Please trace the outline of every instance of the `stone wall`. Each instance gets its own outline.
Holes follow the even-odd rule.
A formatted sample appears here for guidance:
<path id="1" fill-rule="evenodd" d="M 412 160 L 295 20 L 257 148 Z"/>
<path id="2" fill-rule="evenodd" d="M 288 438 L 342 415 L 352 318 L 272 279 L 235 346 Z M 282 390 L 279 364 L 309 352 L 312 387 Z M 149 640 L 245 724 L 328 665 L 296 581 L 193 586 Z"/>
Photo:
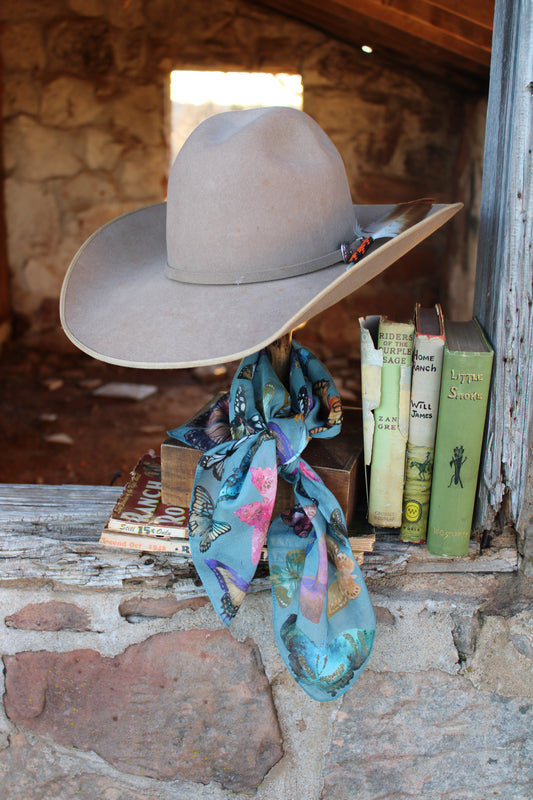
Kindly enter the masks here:
<path id="1" fill-rule="evenodd" d="M 533 795 L 533 641 L 532 586 L 517 573 L 475 574 L 463 563 L 463 574 L 388 574 L 363 567 L 378 620 L 374 649 L 368 666 L 356 684 L 341 699 L 322 704 L 310 699 L 288 674 L 274 642 L 271 624 L 272 603 L 267 579 L 257 579 L 229 631 L 225 629 L 202 592 L 192 581 L 180 578 L 179 558 L 97 549 L 99 523 L 94 510 L 78 528 L 54 510 L 55 522 L 4 521 L 0 570 L 0 653 L 4 668 L 0 680 L 0 782 L 4 798 L 60 800 L 81 797 L 85 800 L 301 800 L 478 800 L 529 800 Z"/>
<path id="2" fill-rule="evenodd" d="M 75 251 L 97 227 L 126 210 L 164 199 L 168 169 L 169 75 L 174 68 L 206 68 L 300 72 L 304 79 L 304 109 L 322 125 L 342 152 L 350 179 L 354 202 L 396 202 L 428 195 L 442 202 L 464 201 L 468 208 L 460 218 L 340 306 L 340 316 L 325 313 L 309 324 L 309 339 L 325 342 L 334 350 L 351 349 L 357 344 L 354 321 L 359 314 L 381 312 L 404 318 L 410 314 L 415 301 L 449 303 L 450 316 L 470 314 L 485 106 L 484 97 L 398 67 L 336 42 L 308 26 L 244 0 L 185 2 L 181 0 L 51 0 L 45 4 L 29 0 L 4 0 L 1 9 L 4 80 L 4 132 L 5 192 L 13 310 L 23 326 L 38 329 L 57 324 L 57 302 L 62 278 Z"/>

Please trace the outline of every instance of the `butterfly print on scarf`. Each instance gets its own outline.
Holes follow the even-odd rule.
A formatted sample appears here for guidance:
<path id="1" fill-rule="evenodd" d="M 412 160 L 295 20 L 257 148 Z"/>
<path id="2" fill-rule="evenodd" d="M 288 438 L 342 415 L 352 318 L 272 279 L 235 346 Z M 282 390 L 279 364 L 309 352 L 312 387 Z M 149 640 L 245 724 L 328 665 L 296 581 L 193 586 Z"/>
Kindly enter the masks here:
<path id="1" fill-rule="evenodd" d="M 220 616 L 225 623 L 229 624 L 235 616 L 244 598 L 249 587 L 249 583 L 242 578 L 233 568 L 215 559 L 206 559 L 205 563 L 213 572 L 216 577 L 223 594 L 220 600 L 221 604 L 221 609 Z"/>
<path id="2" fill-rule="evenodd" d="M 255 364 L 245 364 L 240 370 L 237 379 L 240 380 L 252 380 L 254 374 L 255 368 Z"/>
<path id="3" fill-rule="evenodd" d="M 302 346 L 299 346 L 297 353 L 294 353 L 293 366 L 294 369 L 301 365 L 306 371 L 310 362 L 318 361 L 317 357 L 313 353 Z M 292 351 L 290 355 L 293 355 Z"/>
<path id="4" fill-rule="evenodd" d="M 229 392 L 226 392 L 207 409 L 192 419 L 188 424 L 188 428 L 184 437 L 188 444 L 198 449 L 206 451 L 223 442 L 231 440 L 231 433 L 228 420 L 229 412 Z"/>
<path id="5" fill-rule="evenodd" d="M 310 495 L 304 487 L 301 475 L 298 475 L 295 485 L 295 494 L 306 499 L 308 503 L 313 505 L 318 506 L 318 499 Z M 302 464 L 302 462 L 299 463 Z"/>
<path id="6" fill-rule="evenodd" d="M 370 653 L 374 635 L 373 631 L 353 629 L 339 634 L 326 645 L 315 644 L 296 624 L 297 618 L 296 614 L 290 614 L 280 628 L 280 636 L 289 653 L 289 667 L 298 681 L 303 685 L 309 686 L 313 697 L 313 688 L 317 688 L 321 694 L 325 691 L 330 697 L 334 697 L 348 687 L 353 680 L 357 671 L 362 668 Z"/>
<path id="7" fill-rule="evenodd" d="M 328 427 L 333 427 L 336 425 L 341 425 L 343 419 L 342 404 L 339 396 L 335 395 L 329 398 L 329 402 Z"/>
<path id="8" fill-rule="evenodd" d="M 253 527 L 252 534 L 251 558 L 252 564 L 256 564 L 260 561 L 261 552 L 265 542 L 272 514 L 272 505 L 262 501 L 253 501 L 253 502 L 242 506 L 237 510 L 234 513 L 241 521 Z"/>
<path id="9" fill-rule="evenodd" d="M 328 588 L 327 609 L 327 616 L 329 618 L 339 611 L 346 607 L 349 602 L 357 598 L 361 592 L 361 588 L 352 574 L 355 566 L 355 560 L 347 555 L 344 551 L 340 550 L 338 544 L 329 537 L 327 544 L 328 558 L 337 570 L 337 576 Z"/>
<path id="10" fill-rule="evenodd" d="M 224 450 L 212 453 L 207 453 L 201 457 L 199 464 L 204 470 L 212 470 L 214 476 L 219 482 L 222 478 L 224 468 L 226 461 L 241 445 L 245 443 L 245 438 L 236 440 Z"/>
<path id="11" fill-rule="evenodd" d="M 235 394 L 234 403 L 234 417 L 230 420 L 231 438 L 236 439 L 258 432 L 263 429 L 265 425 L 259 413 L 254 410 L 250 417 L 246 417 L 246 394 L 243 387 L 239 386 Z"/>
<path id="12" fill-rule="evenodd" d="M 254 443 L 241 462 L 230 474 L 223 484 L 218 496 L 219 501 L 236 499 L 239 495 L 242 489 L 249 468 L 256 453 L 263 442 L 273 438 L 273 434 L 268 430 L 262 430 Z"/>
<path id="13" fill-rule="evenodd" d="M 301 549 L 296 549 L 288 552 L 285 559 L 285 568 L 273 564 L 270 568 L 271 580 L 277 602 L 283 608 L 288 607 L 297 593 L 305 562 L 305 550 Z"/>
<path id="14" fill-rule="evenodd" d="M 310 434 L 311 436 L 323 431 L 327 430 L 337 425 L 341 425 L 343 417 L 342 410 L 342 405 L 339 395 L 333 395 L 328 398 L 328 391 L 330 387 L 329 380 L 321 379 L 313 383 L 313 392 L 319 399 L 321 410 L 321 415 L 326 418 L 326 423 L 311 429 Z"/>
<path id="15" fill-rule="evenodd" d="M 304 418 L 308 415 L 310 408 L 310 398 L 307 389 L 304 385 L 300 387 L 296 400 L 296 404 L 299 412 Z"/>
<path id="16" fill-rule="evenodd" d="M 271 431 L 276 441 L 276 451 L 278 464 L 286 464 L 291 461 L 295 456 L 295 452 L 289 439 L 278 424 L 271 420 L 267 424 L 268 429 Z"/>
<path id="17" fill-rule="evenodd" d="M 187 444 L 196 449 L 204 451 L 204 452 L 212 448 L 214 444 L 211 438 L 204 430 L 193 428 L 185 432 L 184 437 Z"/>
<path id="18" fill-rule="evenodd" d="M 260 561 L 261 552 L 265 542 L 271 518 L 276 495 L 277 481 L 277 470 L 270 468 L 255 468 L 251 467 L 252 480 L 262 497 L 261 501 L 254 501 L 244 505 L 234 512 L 239 519 L 249 525 L 253 526 L 251 555 L 252 563 L 256 564 Z"/>
<path id="19" fill-rule="evenodd" d="M 317 625 L 320 620 L 326 595 L 328 580 L 328 562 L 326 541 L 326 537 L 323 533 L 318 540 L 318 567 L 315 575 L 303 575 L 301 579 L 299 594 L 300 611 L 305 618 Z"/>
<path id="20" fill-rule="evenodd" d="M 312 384 L 312 390 L 314 395 L 318 398 L 322 413 L 321 416 L 325 416 L 327 412 L 329 407 L 328 398 L 327 394 L 330 386 L 330 382 L 325 379 L 319 379 Z"/>
<path id="21" fill-rule="evenodd" d="M 277 487 L 277 469 L 274 467 L 251 467 L 252 484 L 256 487 L 260 495 L 268 502 L 272 501 L 272 505 L 275 499 Z"/>
<path id="22" fill-rule="evenodd" d="M 214 506 L 213 501 L 211 496 L 205 487 L 197 484 L 194 488 L 193 498 L 190 509 L 189 526 L 190 537 L 200 536 L 201 540 L 199 546 L 200 552 L 206 552 L 217 538 L 231 530 L 231 525 L 213 520 Z"/>
<path id="23" fill-rule="evenodd" d="M 275 394 L 276 389 L 275 385 L 271 381 L 267 381 L 264 385 L 261 399 L 263 416 L 266 420 L 270 416 L 269 409 L 270 403 Z"/>
<path id="24" fill-rule="evenodd" d="M 312 481 L 320 482 L 321 480 L 315 471 L 302 459 L 301 459 L 299 464 L 300 472 L 307 478 Z"/>
<path id="25" fill-rule="evenodd" d="M 295 534 L 302 538 L 308 537 L 313 529 L 312 519 L 316 516 L 316 506 L 312 504 L 304 505 L 298 504 L 281 513 L 281 519 L 288 527 L 292 528 Z"/>
<path id="26" fill-rule="evenodd" d="M 335 508 L 331 514 L 328 526 L 328 535 L 341 546 L 345 547 L 349 544 L 347 539 L 348 534 L 346 526 L 343 521 L 342 515 L 339 508 Z"/>

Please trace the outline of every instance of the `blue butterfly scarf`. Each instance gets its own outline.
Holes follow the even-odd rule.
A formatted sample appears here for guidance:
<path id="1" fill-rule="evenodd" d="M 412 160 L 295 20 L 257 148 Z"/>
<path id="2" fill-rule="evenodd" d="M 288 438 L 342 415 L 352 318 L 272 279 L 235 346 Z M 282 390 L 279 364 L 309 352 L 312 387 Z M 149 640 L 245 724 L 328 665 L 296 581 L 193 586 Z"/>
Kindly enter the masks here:
<path id="1" fill-rule="evenodd" d="M 331 377 L 319 360 L 297 342 L 291 343 L 289 391 L 281 384 L 264 349 L 242 360 L 229 391 L 187 424 L 168 434 L 204 451 L 197 468 L 191 500 L 189 528 L 191 549 L 194 565 L 217 613 L 228 626 L 243 601 L 266 544 L 273 591 L 273 627 L 280 654 L 295 679 L 310 696 L 319 701 L 337 698 L 354 683 L 370 655 L 375 629 L 375 616 L 362 575 L 349 546 L 344 516 L 334 496 L 301 455 L 310 437 L 329 438 L 339 433 L 342 419 L 341 403 Z M 292 483 L 295 505 L 271 520 L 279 479 Z"/>

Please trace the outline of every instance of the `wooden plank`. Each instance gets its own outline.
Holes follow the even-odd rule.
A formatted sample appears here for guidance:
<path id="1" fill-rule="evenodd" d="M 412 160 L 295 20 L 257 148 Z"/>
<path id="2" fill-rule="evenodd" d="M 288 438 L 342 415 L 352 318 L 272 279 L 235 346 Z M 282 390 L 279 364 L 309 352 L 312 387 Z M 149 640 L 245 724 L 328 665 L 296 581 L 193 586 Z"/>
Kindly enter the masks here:
<path id="1" fill-rule="evenodd" d="M 422 18 L 414 16 L 402 10 L 401 4 L 407 0 L 391 0 L 394 5 L 377 0 L 332 0 L 325 5 L 318 0 L 289 0 L 285 2 L 278 0 L 265 0 L 265 4 L 321 27 L 331 28 L 337 20 L 336 30 L 345 29 L 347 33 L 351 32 L 352 41 L 356 41 L 371 33 L 375 38 L 375 42 L 370 42 L 377 50 L 382 45 L 406 52 L 406 44 L 409 40 L 413 43 L 416 53 L 417 42 L 425 43 L 484 66 L 490 65 L 491 37 L 490 30 L 462 20 L 461 25 L 458 17 L 448 16 L 449 24 L 455 19 L 455 29 L 448 30 Z M 436 9 L 441 15 L 447 12 Z"/>
<path id="2" fill-rule="evenodd" d="M 30 484 L 0 484 L 0 523 L 12 530 L 22 534 L 33 531 L 45 533 L 50 530 L 55 538 L 83 539 L 88 532 L 101 528 L 109 515 L 123 487 L 118 487 L 76 485 L 46 486 Z"/>
<path id="3" fill-rule="evenodd" d="M 433 5 L 454 13 L 487 28 L 492 29 L 494 13 L 494 0 L 425 0 L 429 5 Z"/>
<path id="4" fill-rule="evenodd" d="M 438 36 L 447 36 L 463 40 L 479 46 L 490 51 L 492 35 L 492 29 L 478 24 L 473 20 L 467 18 L 437 4 L 428 3 L 417 0 L 336 0 L 341 4 L 354 8 L 387 24 L 391 24 L 403 30 L 412 32 L 427 40 L 438 44 Z"/>
<path id="5" fill-rule="evenodd" d="M 253 0 L 262 5 L 315 27 L 326 35 L 358 49 L 365 45 L 371 45 L 374 49 L 373 57 L 394 67 L 399 63 L 409 68 L 474 92 L 485 91 L 489 72 L 489 60 L 485 54 L 468 57 L 463 54 L 459 57 L 406 32 L 388 26 L 382 22 L 359 15 L 356 20 L 346 20 L 345 16 L 333 13 L 328 4 L 322 7 L 289 0 Z"/>
<path id="6" fill-rule="evenodd" d="M 180 592 L 192 591 L 187 580 L 195 575 L 190 558 L 178 555 L 116 550 L 99 546 L 98 538 L 120 487 L 3 485 L 0 494 L 0 585 L 50 585 L 110 589 L 141 587 L 148 588 L 181 587 Z M 401 543 L 395 534 L 376 534 L 373 549 L 369 552 L 373 535 L 367 525 L 364 530 L 351 531 L 349 535 L 359 535 L 364 552 L 363 574 L 374 577 L 420 572 L 433 573 L 512 572 L 517 569 L 517 553 L 512 538 L 502 539 L 497 545 L 478 556 L 476 544 L 472 544 L 469 556 L 458 559 L 437 559 L 429 555 L 425 547 Z M 271 583 L 263 571 L 254 582 L 255 591 L 267 589 Z"/>
<path id="7" fill-rule="evenodd" d="M 495 350 L 492 384 L 488 415 L 486 443 L 480 471 L 480 486 L 475 518 L 476 529 L 490 530 L 502 510 L 521 535 L 531 523 L 529 515 L 523 513 L 533 492 L 530 466 L 533 418 L 533 293 L 533 170 L 531 154 L 533 147 L 533 3 L 529 0 L 497 0 L 494 21 L 494 47 L 488 103 L 474 309 Z"/>
<path id="8" fill-rule="evenodd" d="M 479 546 L 475 540 L 470 543 L 468 555 L 460 558 L 444 558 L 431 555 L 424 545 L 403 543 L 393 534 L 377 534 L 373 551 L 365 553 L 364 570 L 366 575 L 389 575 L 413 573 L 432 573 L 439 574 L 452 573 L 456 574 L 475 573 L 514 572 L 518 567 L 518 558 L 515 536 L 510 533 L 500 538 L 494 545 L 480 553 Z"/>

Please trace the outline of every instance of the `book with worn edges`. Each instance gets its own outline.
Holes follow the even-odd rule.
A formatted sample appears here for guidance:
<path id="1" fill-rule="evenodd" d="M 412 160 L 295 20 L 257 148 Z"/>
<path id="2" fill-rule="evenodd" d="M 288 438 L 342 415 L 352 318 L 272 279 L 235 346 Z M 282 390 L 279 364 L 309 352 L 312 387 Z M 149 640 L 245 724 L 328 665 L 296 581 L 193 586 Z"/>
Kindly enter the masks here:
<path id="1" fill-rule="evenodd" d="M 402 523 L 400 533 L 400 539 L 407 542 L 420 543 L 425 541 L 426 537 L 432 476 L 443 357 L 445 338 L 442 310 L 438 304 L 430 308 L 424 308 L 417 303 L 415 309 L 415 325 L 408 439 L 406 452 Z"/>
<path id="2" fill-rule="evenodd" d="M 368 502 L 368 521 L 376 527 L 397 528 L 401 527 L 406 447 L 408 430 L 414 324 L 396 322 L 383 317 L 374 316 L 360 319 L 364 448 L 365 452 L 365 464 L 370 466 Z"/>
<path id="3" fill-rule="evenodd" d="M 188 538 L 188 530 L 189 508 L 168 505 L 163 503 L 161 497 L 161 460 L 155 453 L 150 452 L 141 456 L 131 473 L 129 479 L 116 503 L 106 524 L 107 529 L 118 533 L 149 536 L 160 538 Z"/>
<path id="4" fill-rule="evenodd" d="M 158 553 L 169 553 L 191 557 L 189 539 L 173 537 L 175 538 L 164 538 L 147 535 L 125 533 L 105 527 L 101 533 L 99 541 L 100 545 L 108 547 Z"/>
<path id="5" fill-rule="evenodd" d="M 165 539 L 139 534 L 131 534 L 115 531 L 105 527 L 101 534 L 99 543 L 104 546 L 120 549 L 130 549 L 142 552 L 171 553 L 191 557 L 190 544 L 189 540 L 176 538 Z M 372 552 L 375 539 L 374 535 L 349 537 L 349 542 L 355 559 L 362 565 L 365 552 Z M 268 561 L 268 552 L 266 546 L 261 550 L 260 561 Z"/>
<path id="6" fill-rule="evenodd" d="M 494 352 L 476 318 L 463 322 L 445 321 L 446 339 L 443 362 L 436 440 L 427 537 L 428 552 L 438 556 L 453 557 L 466 555 L 468 551 L 476 495 Z"/>

